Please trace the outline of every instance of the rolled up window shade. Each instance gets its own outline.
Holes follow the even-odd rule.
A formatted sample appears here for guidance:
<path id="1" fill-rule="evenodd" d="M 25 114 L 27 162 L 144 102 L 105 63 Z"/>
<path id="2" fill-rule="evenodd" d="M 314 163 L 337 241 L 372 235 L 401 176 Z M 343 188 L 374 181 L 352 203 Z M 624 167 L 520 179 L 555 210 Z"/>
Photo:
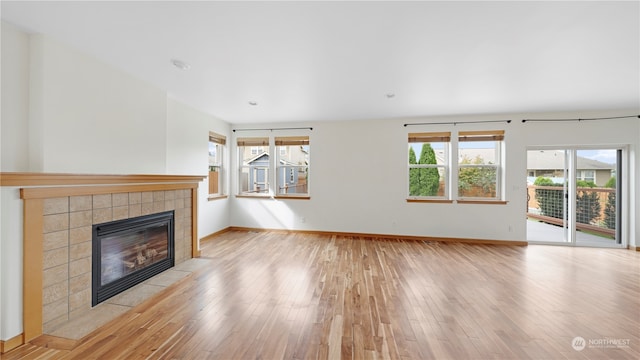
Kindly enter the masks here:
<path id="1" fill-rule="evenodd" d="M 491 130 L 487 131 L 460 131 L 458 140 L 462 142 L 481 141 L 500 141 L 504 140 L 504 130 Z"/>
<path id="2" fill-rule="evenodd" d="M 264 138 L 260 137 L 258 138 L 238 138 L 237 141 L 237 145 L 240 146 L 268 146 L 269 144 L 269 138 L 265 137 Z"/>
<path id="3" fill-rule="evenodd" d="M 275 140 L 275 145 L 278 146 L 282 146 L 309 145 L 309 137 L 307 136 L 299 136 L 297 137 L 276 137 Z"/>
<path id="4" fill-rule="evenodd" d="M 429 132 L 425 133 L 408 133 L 408 143 L 420 143 L 443 142 L 450 142 L 451 134 L 450 132 Z"/>
<path id="5" fill-rule="evenodd" d="M 226 137 L 223 135 L 218 134 L 213 132 L 209 132 L 209 141 L 217 144 L 224 145 L 226 144 Z"/>

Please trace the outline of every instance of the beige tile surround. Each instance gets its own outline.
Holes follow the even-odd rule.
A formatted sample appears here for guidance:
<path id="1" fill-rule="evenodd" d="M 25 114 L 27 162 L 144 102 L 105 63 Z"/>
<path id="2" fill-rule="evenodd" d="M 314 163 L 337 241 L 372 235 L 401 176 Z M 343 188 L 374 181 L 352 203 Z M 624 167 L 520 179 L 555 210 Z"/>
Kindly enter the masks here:
<path id="1" fill-rule="evenodd" d="M 190 189 L 151 191 L 70 196 L 43 199 L 43 216 L 42 311 L 43 333 L 53 334 L 71 321 L 81 318 L 91 310 L 91 287 L 92 225 L 110 221 L 131 218 L 171 210 L 175 210 L 175 264 L 180 264 L 191 258 L 192 250 L 192 193 Z"/>

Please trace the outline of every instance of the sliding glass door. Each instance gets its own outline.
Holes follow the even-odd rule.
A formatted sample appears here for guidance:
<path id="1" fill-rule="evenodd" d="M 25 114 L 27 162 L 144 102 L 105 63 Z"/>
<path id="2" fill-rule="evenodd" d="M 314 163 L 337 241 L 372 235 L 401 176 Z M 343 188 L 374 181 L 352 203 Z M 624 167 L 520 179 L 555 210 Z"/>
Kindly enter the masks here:
<path id="1" fill-rule="evenodd" d="M 570 242 L 568 211 L 568 186 L 569 154 L 567 150 L 561 149 L 542 149 L 538 150 L 528 150 L 527 156 L 527 240 L 539 242 L 566 243 Z"/>
<path id="2" fill-rule="evenodd" d="M 531 242 L 564 244 L 584 246 L 609 247 L 621 247 L 621 206 L 620 202 L 622 150 L 615 148 L 602 148 L 548 149 L 528 149 L 527 157 L 527 240 Z"/>
<path id="3" fill-rule="evenodd" d="M 591 150 L 577 149 L 576 153 L 575 190 L 575 223 L 576 233 L 575 240 L 577 245 L 592 246 L 613 246 L 621 244 L 620 227 L 620 213 L 619 194 L 621 187 L 618 182 L 620 172 L 621 156 L 622 151 L 618 149 L 599 149 Z"/>

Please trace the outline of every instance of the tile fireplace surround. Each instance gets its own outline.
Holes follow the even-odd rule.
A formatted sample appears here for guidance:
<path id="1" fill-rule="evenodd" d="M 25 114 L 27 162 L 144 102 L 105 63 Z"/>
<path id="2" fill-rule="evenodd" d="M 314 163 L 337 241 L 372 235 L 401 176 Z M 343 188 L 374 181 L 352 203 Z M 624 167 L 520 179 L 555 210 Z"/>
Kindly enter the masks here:
<path id="1" fill-rule="evenodd" d="M 204 176 L 158 175 L 91 175 L 2 173 L 2 186 L 26 186 L 20 189 L 24 212 L 23 236 L 24 252 L 23 282 L 24 286 L 23 301 L 24 311 L 22 339 L 25 343 L 41 335 L 52 331 L 91 309 L 91 281 L 92 225 L 171 210 L 175 210 L 175 265 L 199 255 L 197 247 L 197 186 Z"/>

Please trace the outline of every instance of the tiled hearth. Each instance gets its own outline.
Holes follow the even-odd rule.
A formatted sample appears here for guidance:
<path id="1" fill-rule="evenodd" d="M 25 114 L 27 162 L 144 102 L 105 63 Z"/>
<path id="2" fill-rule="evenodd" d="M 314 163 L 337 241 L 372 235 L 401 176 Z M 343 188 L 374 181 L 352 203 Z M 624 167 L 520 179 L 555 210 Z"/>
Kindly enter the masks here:
<path id="1" fill-rule="evenodd" d="M 76 318 L 91 309 L 91 285 L 92 225 L 171 210 L 175 210 L 175 263 L 178 265 L 191 257 L 191 200 L 191 189 L 186 189 L 173 190 L 115 193 L 48 198 L 43 200 L 43 275 L 42 312 L 43 330 L 45 334 L 52 333 L 70 320 Z"/>
<path id="2" fill-rule="evenodd" d="M 212 259 L 194 258 L 185 261 L 168 270 L 149 279 L 111 298 L 87 311 L 78 312 L 70 316 L 69 320 L 52 329 L 45 331 L 45 334 L 68 339 L 79 340 L 105 324 L 164 290 L 168 287 L 189 276 L 193 273 L 211 264 Z"/>

